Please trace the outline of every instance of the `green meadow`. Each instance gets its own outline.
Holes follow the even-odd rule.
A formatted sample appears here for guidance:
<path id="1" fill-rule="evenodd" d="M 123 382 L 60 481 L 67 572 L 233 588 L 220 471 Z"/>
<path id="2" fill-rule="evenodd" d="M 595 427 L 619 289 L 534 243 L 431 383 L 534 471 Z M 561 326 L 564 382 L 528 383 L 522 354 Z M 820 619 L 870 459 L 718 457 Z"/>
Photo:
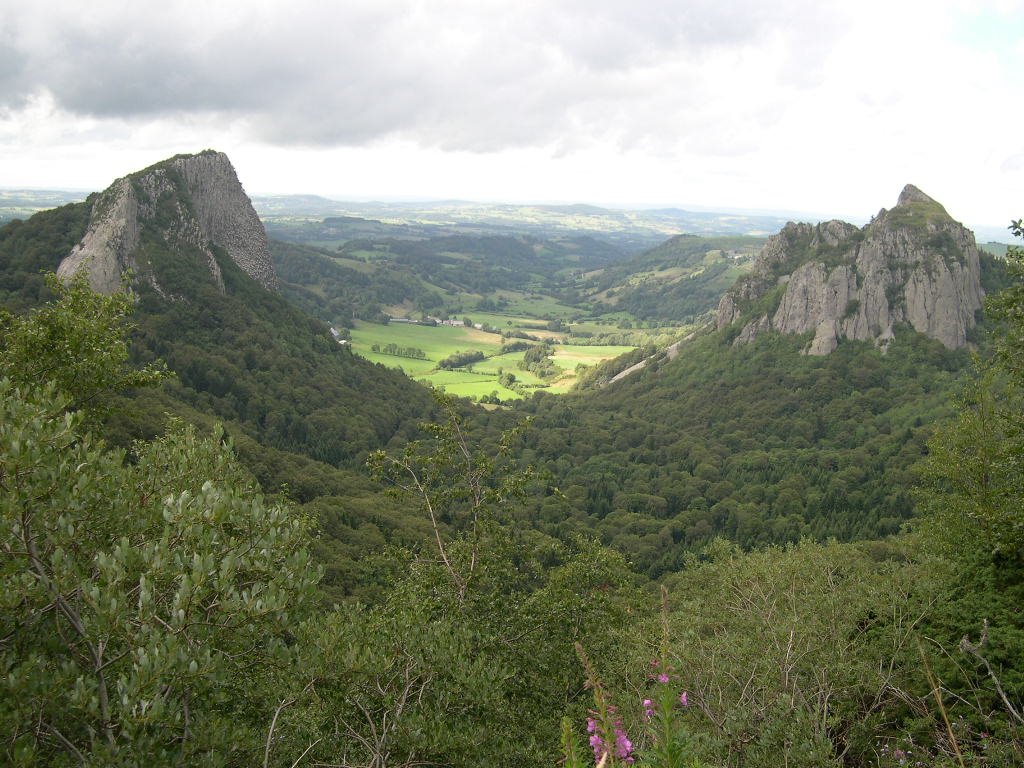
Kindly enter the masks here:
<path id="1" fill-rule="evenodd" d="M 494 291 L 494 296 L 507 301 L 506 311 L 511 315 L 534 318 L 545 317 L 559 317 L 565 319 L 580 315 L 579 308 L 560 303 L 550 296 L 509 290 Z M 543 325 L 546 321 L 537 321 Z"/>
<path id="2" fill-rule="evenodd" d="M 401 370 L 408 376 L 457 396 L 478 399 L 496 394 L 501 401 L 518 399 L 538 389 L 554 393 L 563 393 L 575 386 L 578 365 L 590 366 L 632 350 L 632 346 L 583 346 L 555 343 L 552 360 L 563 373 L 546 379 L 519 367 L 524 351 L 501 354 L 502 339 L 499 335 L 465 327 L 432 326 L 393 322 L 386 325 L 359 321 L 351 331 L 352 348 L 358 354 L 376 363 Z M 472 321 L 502 327 L 509 327 L 535 331 L 546 322 L 530 318 L 482 313 L 473 313 L 468 315 Z M 485 355 L 485 359 L 464 368 L 452 370 L 437 368 L 440 362 L 454 353 L 478 350 Z M 382 348 L 391 343 L 400 347 L 422 350 L 425 360 L 371 351 L 375 344 Z M 502 385 L 498 381 L 502 373 L 510 373 L 515 377 L 514 390 Z M 494 321 L 500 318 L 506 322 L 501 325 Z"/>
<path id="3" fill-rule="evenodd" d="M 392 342 L 401 347 L 414 347 L 422 350 L 429 361 L 436 363 L 459 351 L 479 350 L 488 355 L 499 353 L 502 339 L 496 334 L 487 333 L 471 328 L 444 326 L 431 326 L 393 322 L 386 325 L 358 321 L 351 331 L 352 346 L 360 354 L 368 353 L 374 342 L 383 346 Z M 400 361 L 395 367 L 409 358 L 382 355 L 380 357 Z"/>

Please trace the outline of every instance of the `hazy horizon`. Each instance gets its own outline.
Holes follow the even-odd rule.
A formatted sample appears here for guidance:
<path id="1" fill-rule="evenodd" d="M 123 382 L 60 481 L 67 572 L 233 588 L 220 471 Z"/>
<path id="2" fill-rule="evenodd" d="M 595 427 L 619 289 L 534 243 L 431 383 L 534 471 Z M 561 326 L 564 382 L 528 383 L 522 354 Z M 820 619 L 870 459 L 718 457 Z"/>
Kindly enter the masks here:
<path id="1" fill-rule="evenodd" d="M 603 207 L 705 207 L 863 217 L 893 203 L 905 183 L 912 183 L 938 199 L 957 220 L 990 224 L 1018 218 L 1024 167 L 1024 105 L 1014 97 L 1024 65 L 1024 0 L 920 0 L 850 3 L 790 0 L 769 5 L 746 0 L 725 4 L 704 0 L 554 0 L 545 3 L 393 0 L 357 0 L 331 6 L 307 0 L 204 4 L 173 0 L 157 5 L 98 0 L 88 6 L 56 0 L 50 3 L 10 3 L 0 21 L 0 185 L 15 187 L 102 189 L 116 178 L 173 155 L 213 147 L 229 154 L 246 189 L 255 194 L 318 194 L 337 199 L 428 199 L 585 201 Z"/>

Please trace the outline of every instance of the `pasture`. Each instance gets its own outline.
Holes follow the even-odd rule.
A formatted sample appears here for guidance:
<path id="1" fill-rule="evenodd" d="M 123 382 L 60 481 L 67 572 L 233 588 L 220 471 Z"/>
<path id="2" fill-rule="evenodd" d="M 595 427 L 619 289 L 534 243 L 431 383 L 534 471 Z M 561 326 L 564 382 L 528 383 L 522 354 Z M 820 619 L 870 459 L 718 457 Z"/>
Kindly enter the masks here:
<path id="1" fill-rule="evenodd" d="M 577 365 L 593 365 L 632 350 L 631 346 L 586 346 L 555 344 L 552 360 L 561 373 L 553 377 L 543 378 L 530 371 L 519 369 L 524 351 L 501 354 L 502 338 L 498 335 L 466 327 L 432 326 L 394 322 L 384 325 L 358 321 L 351 331 L 352 348 L 358 354 L 374 362 L 401 370 L 409 377 L 457 396 L 477 399 L 496 393 L 501 401 L 518 399 L 538 389 L 554 393 L 563 393 L 575 386 Z M 465 367 L 452 370 L 438 368 L 438 363 L 456 352 L 481 351 L 486 359 Z M 389 344 L 423 351 L 425 360 L 371 351 L 374 345 L 383 348 Z M 475 322 L 486 322 L 493 316 L 529 322 L 527 318 L 478 314 L 469 316 Z M 514 389 L 503 386 L 498 382 L 502 372 L 515 375 Z M 525 324 L 517 327 L 537 329 Z"/>

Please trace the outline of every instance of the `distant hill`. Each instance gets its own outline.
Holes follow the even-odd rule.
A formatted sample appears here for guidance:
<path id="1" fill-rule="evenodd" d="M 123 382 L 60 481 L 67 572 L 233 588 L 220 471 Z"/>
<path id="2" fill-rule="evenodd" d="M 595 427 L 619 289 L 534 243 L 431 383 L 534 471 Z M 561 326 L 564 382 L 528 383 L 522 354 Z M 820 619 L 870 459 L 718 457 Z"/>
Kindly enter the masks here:
<path id="1" fill-rule="evenodd" d="M 693 235 L 679 235 L 631 259 L 611 265 L 589 279 L 583 290 L 584 295 L 615 310 L 625 311 L 644 321 L 691 322 L 714 309 L 724 291 L 750 268 L 754 256 L 764 239 L 751 237 L 700 237 Z"/>
<path id="2" fill-rule="evenodd" d="M 86 197 L 86 193 L 64 190 L 18 189 L 0 189 L 0 225 L 15 219 L 26 219 L 37 212 L 74 202 L 80 202 Z"/>
<path id="3" fill-rule="evenodd" d="M 392 229 L 388 234 L 395 236 L 409 235 L 418 237 L 441 236 L 447 234 L 527 234 L 542 238 L 549 238 L 570 233 L 598 238 L 631 256 L 653 247 L 678 234 L 766 236 L 782 227 L 787 220 L 780 216 L 688 211 L 674 208 L 658 209 L 614 209 L 582 204 L 567 205 L 480 203 L 462 201 L 404 202 L 376 202 L 326 201 L 308 196 L 255 197 L 254 204 L 273 237 L 290 240 L 300 237 L 310 240 L 318 220 L 345 216 L 376 221 Z"/>
<path id="4" fill-rule="evenodd" d="M 504 291 L 542 295 L 577 305 L 581 296 L 577 290 L 579 275 L 625 259 L 624 254 L 605 241 L 586 234 L 561 233 L 545 239 L 529 235 L 449 234 L 427 237 L 357 236 L 332 249 L 317 245 L 315 240 L 304 242 L 271 241 L 270 248 L 275 265 L 282 278 L 282 291 L 310 312 L 339 325 L 350 326 L 353 319 L 383 320 L 385 307 L 403 307 L 421 313 L 470 312 L 483 307 L 495 308 Z M 346 234 L 358 234 L 365 225 L 348 223 Z M 590 311 L 586 302 L 579 304 L 579 314 Z"/>

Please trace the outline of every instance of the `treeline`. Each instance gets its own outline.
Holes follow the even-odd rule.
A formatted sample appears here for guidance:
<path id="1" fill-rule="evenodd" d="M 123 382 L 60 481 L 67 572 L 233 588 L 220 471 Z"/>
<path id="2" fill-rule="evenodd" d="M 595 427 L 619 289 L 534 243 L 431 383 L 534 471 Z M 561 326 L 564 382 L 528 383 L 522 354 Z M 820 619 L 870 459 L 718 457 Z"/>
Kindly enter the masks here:
<path id="1" fill-rule="evenodd" d="M 417 347 L 403 347 L 394 342 L 389 342 L 383 345 L 375 343 L 370 346 L 372 352 L 415 359 L 427 359 L 426 353 L 421 349 Z"/>
<path id="2" fill-rule="evenodd" d="M 554 347 L 548 343 L 541 343 L 532 346 L 524 352 L 523 358 L 518 363 L 518 367 L 522 370 L 530 371 L 540 377 L 545 378 L 556 375 L 560 370 L 554 363 L 551 357 L 554 352 Z"/>
<path id="3" fill-rule="evenodd" d="M 445 358 L 438 363 L 438 368 L 447 369 L 453 369 L 465 367 L 484 360 L 486 355 L 481 351 L 475 349 L 470 351 L 462 351 L 454 353 Z"/>

